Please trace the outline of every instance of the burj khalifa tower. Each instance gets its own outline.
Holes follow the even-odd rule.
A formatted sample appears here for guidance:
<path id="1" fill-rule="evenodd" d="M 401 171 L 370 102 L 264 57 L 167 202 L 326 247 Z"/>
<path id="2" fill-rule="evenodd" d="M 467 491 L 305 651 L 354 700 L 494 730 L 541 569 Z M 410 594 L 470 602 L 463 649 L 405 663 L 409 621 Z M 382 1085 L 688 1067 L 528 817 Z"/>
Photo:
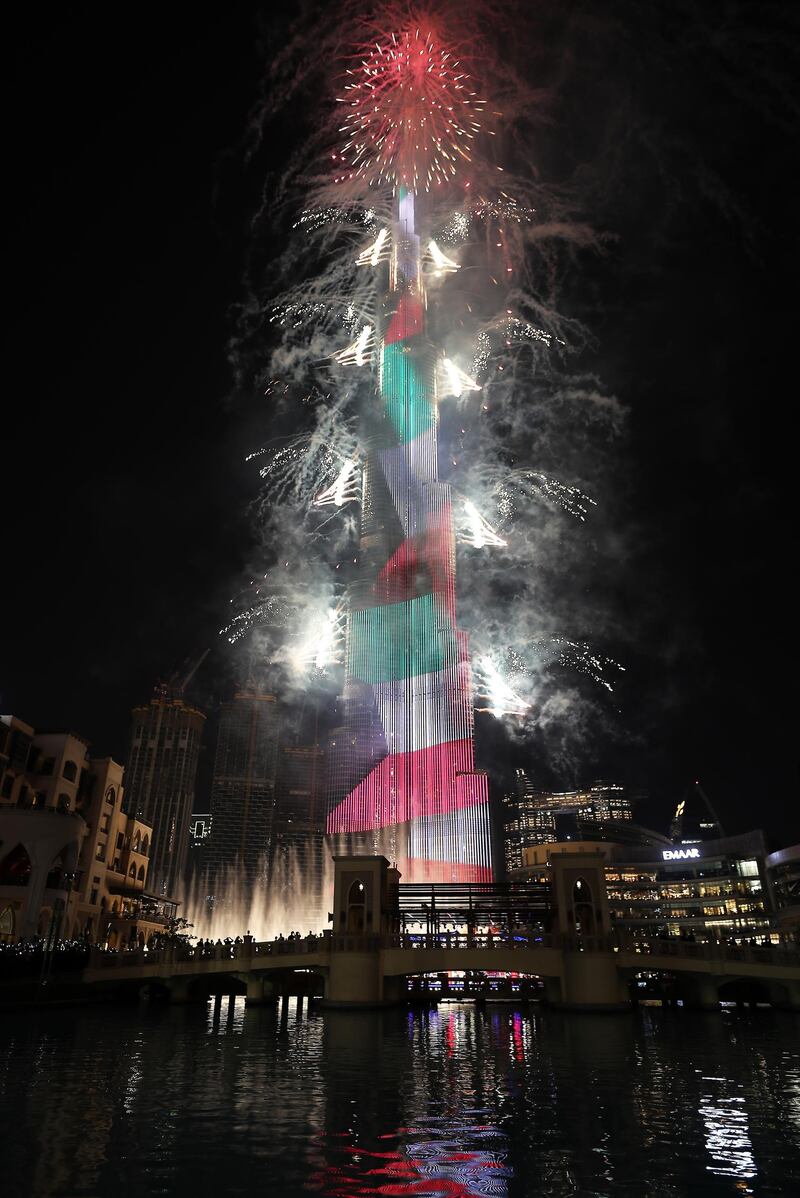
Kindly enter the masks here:
<path id="1" fill-rule="evenodd" d="M 427 276 L 455 273 L 457 267 L 422 230 L 430 190 L 449 186 L 458 169 L 468 169 L 470 146 L 479 128 L 480 105 L 456 59 L 430 33 L 414 27 L 374 45 L 354 72 L 344 96 L 346 144 L 339 158 L 344 178 L 359 178 L 393 192 L 392 221 L 358 259 L 375 277 L 378 319 L 356 348 L 355 361 L 373 373 L 372 397 L 362 412 L 363 479 L 357 571 L 348 591 L 342 720 L 331 742 L 327 835 L 333 854 L 384 854 L 409 882 L 475 882 L 492 880 L 492 869 L 487 775 L 475 768 L 473 691 L 467 634 L 457 627 L 455 542 L 450 484 L 439 480 L 437 437 L 439 418 L 437 383 L 443 354 L 428 338 Z M 446 304 L 448 279 L 437 290 Z"/>

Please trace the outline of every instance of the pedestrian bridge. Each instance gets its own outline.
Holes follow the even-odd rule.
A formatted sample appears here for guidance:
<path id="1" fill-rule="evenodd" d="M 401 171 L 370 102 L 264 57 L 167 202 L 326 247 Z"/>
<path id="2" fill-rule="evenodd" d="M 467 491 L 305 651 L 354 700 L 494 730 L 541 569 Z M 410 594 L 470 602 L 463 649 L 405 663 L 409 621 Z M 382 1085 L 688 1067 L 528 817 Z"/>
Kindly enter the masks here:
<path id="1" fill-rule="evenodd" d="M 248 1004 L 272 1001 L 300 971 L 320 978 L 325 1005 L 345 1007 L 375 1006 L 402 1001 L 406 994 L 405 979 L 412 975 L 465 971 L 513 972 L 542 978 L 547 1002 L 565 1009 L 602 1010 L 626 1009 L 629 1005 L 629 979 L 645 971 L 672 975 L 676 980 L 676 994 L 689 1005 L 710 1008 L 718 1005 L 721 987 L 734 982 L 760 983 L 772 1004 L 800 1011 L 800 953 L 796 946 L 732 947 L 717 943 L 698 944 L 672 940 L 627 940 L 615 935 L 585 936 L 560 933 L 524 938 L 444 933 L 419 936 L 395 934 L 325 934 L 298 940 L 256 941 L 250 936 L 237 943 L 109 953 L 93 948 L 82 982 L 110 992 L 146 987 L 164 989 L 176 1002 L 201 998 L 231 982 L 246 989 Z"/>

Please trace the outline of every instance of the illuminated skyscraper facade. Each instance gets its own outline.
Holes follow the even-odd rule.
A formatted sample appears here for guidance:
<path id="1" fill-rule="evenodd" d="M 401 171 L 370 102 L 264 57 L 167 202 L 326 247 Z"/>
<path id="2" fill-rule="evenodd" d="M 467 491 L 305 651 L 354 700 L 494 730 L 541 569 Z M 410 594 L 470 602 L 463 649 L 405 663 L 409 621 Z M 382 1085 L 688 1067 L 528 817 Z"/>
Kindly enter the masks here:
<path id="1" fill-rule="evenodd" d="M 269 858 L 272 847 L 279 732 L 278 706 L 275 697 L 250 684 L 221 706 L 211 791 L 211 831 L 203 851 L 202 866 L 211 887 L 232 876 L 249 886 L 267 877 Z"/>
<path id="2" fill-rule="evenodd" d="M 487 776 L 474 766 L 472 682 L 466 634 L 457 628 L 454 537 L 450 486 L 438 478 L 436 365 L 439 355 L 426 336 L 425 258 L 417 231 L 415 191 L 398 186 L 390 235 L 377 241 L 371 263 L 382 282 L 383 299 L 376 355 L 378 401 L 367 416 L 358 574 L 349 591 L 342 724 L 331 741 L 330 803 L 327 827 L 334 853 L 381 853 L 397 864 L 406 881 L 482 881 L 492 877 Z M 389 257 L 388 279 L 382 261 L 384 244 Z"/>
<path id="3" fill-rule="evenodd" d="M 205 715 L 171 691 L 168 686 L 158 685 L 149 703 L 133 709 L 131 738 L 126 773 L 126 797 L 129 810 L 153 829 L 150 868 L 148 879 L 152 888 L 164 896 L 175 896 L 183 882 L 187 854 L 189 822 L 195 795 L 195 783 Z"/>
<path id="4" fill-rule="evenodd" d="M 510 872 L 523 867 L 525 850 L 532 846 L 579 838 L 594 839 L 617 839 L 627 843 L 623 828 L 626 823 L 632 829 L 633 808 L 631 798 L 625 787 L 613 781 L 596 781 L 588 789 L 563 792 L 554 792 L 538 789 L 524 769 L 517 769 L 514 788 L 503 797 L 503 838 L 506 870 Z"/>

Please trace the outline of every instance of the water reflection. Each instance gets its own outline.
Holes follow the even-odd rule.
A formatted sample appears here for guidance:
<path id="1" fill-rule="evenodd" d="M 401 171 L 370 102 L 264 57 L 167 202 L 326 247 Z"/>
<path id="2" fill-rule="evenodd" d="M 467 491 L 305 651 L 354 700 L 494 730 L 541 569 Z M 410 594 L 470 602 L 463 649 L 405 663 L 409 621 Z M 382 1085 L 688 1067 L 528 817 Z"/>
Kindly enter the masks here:
<path id="1" fill-rule="evenodd" d="M 90 1008 L 6 1017 L 0 1048 L 0 1120 L 14 1132 L 4 1138 L 4 1194 L 115 1198 L 124 1182 L 126 1196 L 228 1194 L 299 1195 L 307 1191 L 344 1198 L 360 1195 L 553 1195 L 620 1192 L 733 1194 L 800 1190 L 800 1064 L 796 1017 L 773 1012 L 743 1018 L 652 1010 L 619 1017 L 563 1016 L 532 1007 L 451 1005 L 433 1009 L 320 1013 L 294 998 L 256 1009 L 225 997 L 197 1007 Z"/>
<path id="2" fill-rule="evenodd" d="M 327 1195 L 404 1195 L 506 1196 L 510 1172 L 507 1137 L 495 1121 L 493 1101 L 497 1083 L 482 1050 L 483 1031 L 471 1007 L 442 1010 L 409 1011 L 400 1026 L 405 1026 L 404 1041 L 386 1041 L 387 1015 L 379 1014 L 369 1018 L 333 1013 L 325 1021 L 326 1057 L 338 1064 L 321 1152 L 324 1159 L 309 1184 Z M 380 1095 L 380 1111 L 384 1116 L 393 1110 L 397 1119 L 381 1127 L 376 1117 L 375 1096 Z"/>
<path id="3" fill-rule="evenodd" d="M 309 1187 L 336 1198 L 354 1198 L 358 1195 L 452 1195 L 470 1198 L 477 1196 L 504 1198 L 511 1171 L 505 1160 L 506 1144 L 504 1135 L 492 1125 L 473 1122 L 429 1119 L 416 1128 L 403 1128 L 381 1136 L 386 1146 L 381 1150 L 370 1149 L 361 1144 L 349 1142 L 346 1135 L 328 1145 L 326 1166 L 309 1180 Z"/>
<path id="4" fill-rule="evenodd" d="M 749 1126 L 744 1097 L 704 1095 L 700 1102 L 699 1111 L 705 1127 L 705 1146 L 712 1163 L 706 1165 L 707 1171 L 722 1176 L 728 1176 L 748 1180 L 755 1177 L 756 1171 L 752 1145 L 749 1135 Z M 743 1192 L 752 1193 L 748 1186 Z"/>

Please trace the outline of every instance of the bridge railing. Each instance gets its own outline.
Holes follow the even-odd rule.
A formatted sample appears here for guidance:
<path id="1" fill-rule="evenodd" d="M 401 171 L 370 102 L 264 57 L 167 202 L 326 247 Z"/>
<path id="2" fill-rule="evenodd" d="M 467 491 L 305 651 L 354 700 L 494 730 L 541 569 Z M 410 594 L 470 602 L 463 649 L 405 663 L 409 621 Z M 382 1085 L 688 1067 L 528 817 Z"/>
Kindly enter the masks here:
<path id="1" fill-rule="evenodd" d="M 333 951 L 375 951 L 385 949 L 420 950 L 463 950 L 467 949 L 512 950 L 526 950 L 542 948 L 561 948 L 568 947 L 569 938 L 556 934 L 517 935 L 509 936 L 482 932 L 469 935 L 452 932 L 426 933 L 404 933 L 376 935 L 338 934 L 332 936 L 330 941 Z M 609 947 L 605 937 L 584 938 L 585 947 L 601 950 Z"/>
<path id="2" fill-rule="evenodd" d="M 453 932 L 378 934 L 333 934 L 329 930 L 319 935 L 259 942 L 248 936 L 231 941 L 194 945 L 179 943 L 156 949 L 113 951 L 92 947 L 87 965 L 88 969 L 196 963 L 199 967 L 222 961 L 249 963 L 262 959 L 333 952 L 374 952 L 393 949 L 418 951 L 474 949 L 524 951 L 551 949 L 562 951 L 632 953 L 645 957 L 652 956 L 689 960 L 739 962 L 751 964 L 800 966 L 800 946 L 792 944 L 750 946 L 733 946 L 718 942 L 690 942 L 674 938 L 650 939 L 617 933 L 597 936 L 563 933 L 500 934 L 484 933 L 465 935 Z"/>
<path id="3" fill-rule="evenodd" d="M 113 950 L 105 950 L 96 946 L 91 947 L 87 965 L 88 969 L 140 966 L 167 965 L 189 963 L 203 964 L 218 961 L 248 961 L 255 957 L 280 956 L 312 953 L 324 950 L 330 942 L 330 933 L 293 939 L 279 938 L 271 941 L 259 942 L 248 936 L 216 943 L 205 943 L 201 946 L 187 943 L 175 943 L 161 948 Z"/>
<path id="4" fill-rule="evenodd" d="M 631 952 L 647 956 L 666 956 L 683 959 L 736 961 L 757 964 L 800 965 L 800 945 L 731 946 L 721 942 L 690 942 L 673 938 L 651 939 L 614 933 L 596 936 L 570 933 L 495 934 L 485 933 L 467 935 L 450 932 L 372 936 L 339 934 L 329 937 L 333 951 L 375 951 L 381 949 L 432 950 L 453 950 L 476 949 L 524 951 L 544 949 L 585 952 Z"/>
<path id="5" fill-rule="evenodd" d="M 788 965 L 797 967 L 800 963 L 800 946 L 789 943 L 777 945 L 732 945 L 721 941 L 693 942 L 670 937 L 646 940 L 633 936 L 620 936 L 617 940 L 618 951 L 626 951 L 644 955 L 673 957 L 688 960 L 715 960 L 753 964 Z"/>

